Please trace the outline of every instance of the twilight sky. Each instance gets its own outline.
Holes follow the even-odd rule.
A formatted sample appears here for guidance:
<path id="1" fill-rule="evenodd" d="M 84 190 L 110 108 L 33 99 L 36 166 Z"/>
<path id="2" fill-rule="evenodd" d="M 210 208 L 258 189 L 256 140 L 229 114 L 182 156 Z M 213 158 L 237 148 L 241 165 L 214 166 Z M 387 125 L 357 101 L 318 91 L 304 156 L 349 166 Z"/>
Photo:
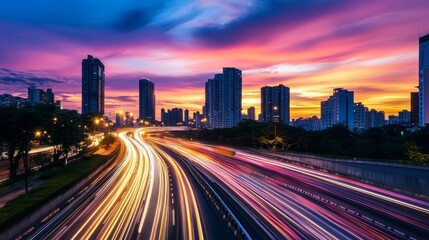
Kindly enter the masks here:
<path id="1" fill-rule="evenodd" d="M 409 95 L 417 84 L 418 36 L 429 33 L 429 0 L 297 0 L 144 0 L 113 1 L 77 0 L 54 1 L 50 0 L 21 0 L 0 2 L 0 94 L 5 93 L 26 97 L 27 86 L 32 85 L 45 89 L 52 86 L 57 99 L 63 100 L 66 108 L 80 110 L 81 61 L 89 54 L 100 59 L 106 65 L 106 115 L 120 109 L 138 113 L 138 79 L 145 77 L 154 82 L 156 90 L 156 114 L 159 119 L 161 108 L 182 107 L 200 111 L 204 101 L 204 83 L 216 73 L 221 72 L 223 67 L 236 67 L 243 70 L 243 109 L 253 106 L 260 108 L 260 86 L 283 84 L 291 88 L 291 117 L 320 115 L 320 101 L 326 99 L 335 87 L 342 87 L 355 91 L 355 102 L 361 101 L 368 107 L 394 114 L 403 109 L 409 109 Z"/>

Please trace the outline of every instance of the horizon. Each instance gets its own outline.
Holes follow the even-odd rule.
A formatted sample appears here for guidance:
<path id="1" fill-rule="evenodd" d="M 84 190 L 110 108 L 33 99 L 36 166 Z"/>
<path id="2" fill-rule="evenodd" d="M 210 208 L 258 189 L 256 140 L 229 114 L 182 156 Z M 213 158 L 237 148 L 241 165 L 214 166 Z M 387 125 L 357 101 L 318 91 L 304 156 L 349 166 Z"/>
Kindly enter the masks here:
<path id="1" fill-rule="evenodd" d="M 410 108 L 410 92 L 415 92 L 418 84 L 418 37 L 429 34 L 429 12 L 425 11 L 429 6 L 429 2 L 420 0 L 383 3 L 368 1 L 352 2 L 315 0 L 302 2 L 290 1 L 223 1 L 219 3 L 191 1 L 183 5 L 181 1 L 134 3 L 116 4 L 112 1 L 103 2 L 103 11 L 90 11 L 97 6 L 95 2 L 86 3 L 82 1 L 58 6 L 47 1 L 41 2 L 24 1 L 26 8 L 22 8 L 23 2 L 4 3 L 5 7 L 0 10 L 0 25 L 5 33 L 0 38 L 0 94 L 7 93 L 17 96 L 26 97 L 27 87 L 34 85 L 38 88 L 52 88 L 58 100 L 62 100 L 65 108 L 81 111 L 81 61 L 89 55 L 99 58 L 106 67 L 106 116 L 118 109 L 138 113 L 138 79 L 147 78 L 155 83 L 156 106 L 156 118 L 160 119 L 161 108 L 169 109 L 177 107 L 201 112 L 204 101 L 204 83 L 227 66 L 235 67 L 243 71 L 243 113 L 252 105 L 260 113 L 260 87 L 283 84 L 291 89 L 291 118 L 320 116 L 320 102 L 327 99 L 335 88 L 344 88 L 355 92 L 355 102 L 362 102 L 366 107 L 384 111 L 388 116 Z M 173 93 L 178 99 L 171 99 Z"/>

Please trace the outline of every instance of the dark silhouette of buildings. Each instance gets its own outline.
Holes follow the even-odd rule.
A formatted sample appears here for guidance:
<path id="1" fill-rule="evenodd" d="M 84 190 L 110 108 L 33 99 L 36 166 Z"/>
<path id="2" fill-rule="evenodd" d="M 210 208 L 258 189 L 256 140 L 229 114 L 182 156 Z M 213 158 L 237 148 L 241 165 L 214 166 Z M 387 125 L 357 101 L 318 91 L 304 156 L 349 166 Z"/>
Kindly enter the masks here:
<path id="1" fill-rule="evenodd" d="M 429 124 L 429 34 L 426 35 L 419 38 L 419 126 L 424 126 L 425 124 Z"/>
<path id="2" fill-rule="evenodd" d="M 90 113 L 95 114 L 104 114 L 105 84 L 105 68 L 103 63 L 98 59 L 88 55 L 87 59 L 82 59 L 82 114 L 86 115 Z"/>
<path id="3" fill-rule="evenodd" d="M 207 126 L 210 128 L 230 128 L 236 126 L 241 119 L 242 93 L 242 74 L 241 70 L 234 68 L 223 68 L 223 74 L 215 74 L 214 78 L 208 80 L 205 85 L 205 116 L 207 120 Z"/>
<path id="4" fill-rule="evenodd" d="M 341 124 L 348 127 L 352 131 L 354 127 L 354 93 L 355 92 L 340 88 L 335 88 L 332 96 L 331 96 L 325 101 L 321 102 L 321 129 L 329 128 L 336 124 Z"/>
<path id="5" fill-rule="evenodd" d="M 419 92 L 411 92 L 411 107 L 410 105 L 411 113 L 411 122 L 413 126 L 418 126 L 419 124 Z"/>
<path id="6" fill-rule="evenodd" d="M 183 120 L 183 111 L 181 108 L 177 108 L 169 109 L 166 111 L 163 107 L 161 110 L 161 122 L 166 126 L 180 126 L 184 125 Z"/>
<path id="7" fill-rule="evenodd" d="M 280 84 L 279 86 L 272 86 L 274 87 L 266 86 L 261 88 L 261 109 L 262 121 L 267 122 L 271 121 L 274 122 L 280 122 L 286 124 L 290 124 L 290 89 L 284 85 Z"/>
<path id="8" fill-rule="evenodd" d="M 145 121 L 152 123 L 155 121 L 155 103 L 154 84 L 148 79 L 142 79 L 140 80 L 139 81 L 139 119 Z"/>
<path id="9" fill-rule="evenodd" d="M 255 107 L 249 107 L 247 110 L 247 119 L 252 120 L 256 120 L 255 115 Z"/>

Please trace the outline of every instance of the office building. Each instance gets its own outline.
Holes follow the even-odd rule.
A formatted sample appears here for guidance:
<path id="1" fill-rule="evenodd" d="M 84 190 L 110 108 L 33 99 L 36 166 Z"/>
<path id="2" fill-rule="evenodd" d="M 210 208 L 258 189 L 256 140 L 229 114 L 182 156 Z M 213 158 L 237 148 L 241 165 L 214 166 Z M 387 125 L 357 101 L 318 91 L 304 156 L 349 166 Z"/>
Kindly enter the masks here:
<path id="1" fill-rule="evenodd" d="M 255 107 L 249 107 L 247 110 L 247 119 L 251 120 L 255 120 L 256 119 L 255 116 Z"/>
<path id="2" fill-rule="evenodd" d="M 418 126 L 419 124 L 419 92 L 411 92 L 410 104 L 411 114 L 411 122 L 413 126 Z"/>
<path id="3" fill-rule="evenodd" d="M 153 83 L 148 79 L 143 79 L 139 80 L 139 119 L 145 121 L 152 123 L 155 121 L 155 104 L 154 83 Z"/>
<path id="4" fill-rule="evenodd" d="M 241 119 L 242 89 L 242 74 L 241 70 L 234 68 L 223 68 L 223 74 L 215 74 L 214 78 L 207 81 L 205 85 L 205 115 L 207 119 L 208 128 L 230 128 L 236 126 Z"/>
<path id="5" fill-rule="evenodd" d="M 429 34 L 426 35 L 419 38 L 419 120 L 419 126 L 424 126 L 425 124 L 429 124 Z"/>
<path id="6" fill-rule="evenodd" d="M 321 102 L 321 129 L 329 128 L 336 124 L 341 124 L 349 128 L 349 130 L 353 130 L 354 126 L 354 93 L 355 92 L 340 88 L 335 88 L 332 95 L 325 101 Z"/>
<path id="7" fill-rule="evenodd" d="M 286 124 L 290 124 L 290 89 L 284 85 L 280 84 L 279 86 L 272 86 L 274 87 L 267 86 L 261 88 L 261 108 L 262 120 L 265 122 L 280 122 Z"/>
<path id="8" fill-rule="evenodd" d="M 82 60 L 82 115 L 93 114 L 104 114 L 105 88 L 105 68 L 103 63 L 98 59 L 88 55 L 87 58 Z"/>

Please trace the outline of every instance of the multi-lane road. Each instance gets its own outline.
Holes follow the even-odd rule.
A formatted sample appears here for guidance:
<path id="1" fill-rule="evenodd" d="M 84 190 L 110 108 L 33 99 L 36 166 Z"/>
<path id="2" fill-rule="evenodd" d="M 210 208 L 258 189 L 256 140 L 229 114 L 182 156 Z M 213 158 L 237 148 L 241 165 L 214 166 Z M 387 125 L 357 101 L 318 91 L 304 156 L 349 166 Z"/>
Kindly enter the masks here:
<path id="1" fill-rule="evenodd" d="M 216 213 L 194 181 L 190 179 L 186 171 L 167 154 L 159 149 L 155 150 L 152 146 L 143 141 L 140 133 L 137 131 L 119 134 L 123 147 L 115 163 L 111 168 L 107 169 L 96 179 L 78 193 L 59 210 L 42 219 L 27 230 L 20 237 L 27 239 L 200 239 L 212 237 L 214 239 L 231 238 L 231 234 Z"/>
<path id="2" fill-rule="evenodd" d="M 105 171 L 59 210 L 34 225 L 23 237 L 33 239 L 201 239 L 234 239 L 236 232 L 227 227 L 232 223 L 224 220 L 225 216 L 210 199 L 213 193 L 201 187 L 201 181 L 206 182 L 229 210 L 245 233 L 239 236 L 243 238 L 264 239 L 425 239 L 429 234 L 429 203 L 341 177 L 297 166 L 241 150 L 220 148 L 198 143 L 174 139 L 149 137 L 138 131 L 119 134 L 123 147 L 114 165 Z M 202 178 L 197 180 L 195 173 Z"/>

